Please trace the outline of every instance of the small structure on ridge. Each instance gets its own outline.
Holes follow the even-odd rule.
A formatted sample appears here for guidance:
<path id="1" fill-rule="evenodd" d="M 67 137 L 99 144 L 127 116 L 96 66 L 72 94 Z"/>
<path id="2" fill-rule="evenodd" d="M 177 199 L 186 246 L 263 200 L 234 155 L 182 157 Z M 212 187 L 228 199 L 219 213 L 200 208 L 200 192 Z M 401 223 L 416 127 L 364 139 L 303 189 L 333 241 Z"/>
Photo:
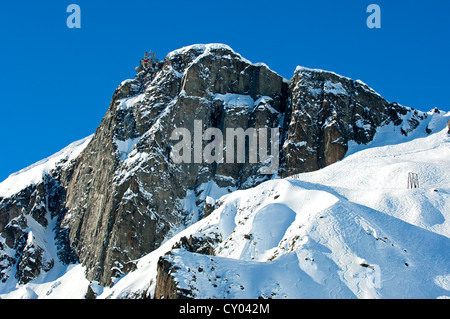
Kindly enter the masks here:
<path id="1" fill-rule="evenodd" d="M 148 51 L 150 52 L 145 52 L 144 58 L 140 60 L 140 64 L 139 66 L 135 68 L 136 72 L 140 72 L 142 71 L 151 69 L 151 70 L 155 69 L 159 62 L 154 52 Z"/>

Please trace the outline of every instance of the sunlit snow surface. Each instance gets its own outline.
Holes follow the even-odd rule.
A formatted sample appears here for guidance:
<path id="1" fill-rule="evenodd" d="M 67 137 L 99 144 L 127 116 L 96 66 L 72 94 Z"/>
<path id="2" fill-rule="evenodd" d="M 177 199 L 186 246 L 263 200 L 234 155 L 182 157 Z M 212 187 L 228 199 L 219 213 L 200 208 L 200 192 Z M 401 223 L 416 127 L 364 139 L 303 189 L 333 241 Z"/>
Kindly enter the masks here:
<path id="1" fill-rule="evenodd" d="M 72 143 L 64 149 L 53 155 L 13 174 L 10 175 L 7 179 L 0 183 L 0 197 L 9 197 L 17 193 L 27 187 L 27 186 L 41 182 L 44 174 L 54 169 L 58 164 L 62 168 L 70 164 L 71 160 L 75 159 L 89 143 L 94 135 L 92 135 L 81 140 Z M 60 163 L 64 162 L 64 164 Z"/>
<path id="2" fill-rule="evenodd" d="M 157 261 L 183 236 L 221 236 L 222 240 L 215 248 L 215 256 L 195 254 L 181 249 L 174 250 L 170 259 L 178 268 L 174 276 L 180 288 L 192 290 L 192 297 L 202 298 L 450 298 L 450 138 L 445 127 L 450 114 L 432 114 L 408 138 L 400 134 L 400 127 L 389 125 L 379 129 L 373 142 L 366 146 L 351 145 L 347 156 L 341 161 L 316 172 L 301 174 L 290 178 L 271 180 L 251 189 L 232 192 L 215 201 L 217 206 L 213 213 L 167 240 L 160 248 L 138 260 L 136 270 L 120 278 L 113 287 L 100 287 L 93 285 L 100 298 L 132 298 L 145 291 L 153 296 L 155 290 Z M 89 284 L 82 275 L 82 265 L 76 265 L 45 281 L 40 277 L 24 286 L 0 287 L 0 297 L 5 298 L 83 298 Z M 420 189 L 407 189 L 408 171 L 419 174 Z M 425 126 L 434 131 L 429 136 L 425 132 Z"/>

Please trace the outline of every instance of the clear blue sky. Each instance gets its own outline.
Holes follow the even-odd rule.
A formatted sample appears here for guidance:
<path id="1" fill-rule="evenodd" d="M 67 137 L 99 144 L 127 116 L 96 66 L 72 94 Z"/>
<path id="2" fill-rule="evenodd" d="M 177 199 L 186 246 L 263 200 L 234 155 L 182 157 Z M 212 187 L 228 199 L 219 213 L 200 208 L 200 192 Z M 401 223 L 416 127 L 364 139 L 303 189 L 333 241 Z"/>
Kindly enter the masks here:
<path id="1" fill-rule="evenodd" d="M 297 65 L 330 70 L 346 76 L 364 81 L 388 100 L 425 111 L 437 107 L 450 112 L 449 90 L 450 60 L 450 1 L 446 0 L 360 0 L 220 1 L 82 0 L 22 0 L 18 1 L 1 1 L 0 11 L 0 179 L 58 151 L 72 142 L 92 134 L 100 123 L 109 105 L 112 94 L 122 80 L 134 77 L 134 68 L 145 51 L 153 50 L 161 60 L 171 51 L 189 44 L 217 42 L 227 44 L 252 62 L 263 62 L 283 76 L 290 79 Z M 66 8 L 71 2 L 81 7 L 81 29 L 68 29 Z M 373 2 L 381 7 L 381 29 L 368 29 L 366 8 Z"/>

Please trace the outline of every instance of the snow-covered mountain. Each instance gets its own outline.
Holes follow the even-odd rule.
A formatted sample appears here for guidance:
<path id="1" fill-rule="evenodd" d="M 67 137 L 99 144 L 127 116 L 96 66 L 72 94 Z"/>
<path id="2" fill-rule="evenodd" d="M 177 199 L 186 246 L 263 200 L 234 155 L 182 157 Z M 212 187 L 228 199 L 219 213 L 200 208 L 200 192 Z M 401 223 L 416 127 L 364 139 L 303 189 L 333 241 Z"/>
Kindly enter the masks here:
<path id="1" fill-rule="evenodd" d="M 318 171 L 265 182 L 254 188 L 234 192 L 221 198 L 212 214 L 177 235 L 154 252 L 138 260 L 136 270 L 120 279 L 116 285 L 101 292 L 99 298 L 125 298 L 139 293 L 168 297 L 186 296 L 197 298 L 450 298 L 450 137 L 445 126 L 450 114 L 434 116 L 430 113 L 433 118 L 427 123 L 437 131 L 429 136 L 424 135 L 408 139 L 399 135 L 386 146 L 386 135 L 397 134 L 393 125 L 380 129 L 373 142 L 361 147 L 354 146 L 351 153 L 341 161 Z M 420 188 L 407 189 L 408 172 L 417 172 L 420 177 Z"/>
<path id="2" fill-rule="evenodd" d="M 261 63 L 252 63 L 222 44 L 189 46 L 169 53 L 165 59 L 139 71 L 135 78 L 122 82 L 114 94 L 109 109 L 95 134 L 30 167 L 12 175 L 0 185 L 0 298 L 260 298 L 436 298 L 450 296 L 450 254 L 449 196 L 450 140 L 447 125 L 450 115 L 436 109 L 424 112 L 388 102 L 365 84 L 327 71 L 297 67 L 291 80 L 286 80 Z M 266 163 L 248 164 L 196 163 L 177 165 L 169 159 L 174 143 L 168 138 L 175 127 L 192 127 L 195 120 L 202 120 L 205 127 L 278 127 L 280 131 L 280 167 L 275 175 L 260 175 L 260 170 Z M 418 174 L 420 188 L 407 189 L 408 173 Z"/>

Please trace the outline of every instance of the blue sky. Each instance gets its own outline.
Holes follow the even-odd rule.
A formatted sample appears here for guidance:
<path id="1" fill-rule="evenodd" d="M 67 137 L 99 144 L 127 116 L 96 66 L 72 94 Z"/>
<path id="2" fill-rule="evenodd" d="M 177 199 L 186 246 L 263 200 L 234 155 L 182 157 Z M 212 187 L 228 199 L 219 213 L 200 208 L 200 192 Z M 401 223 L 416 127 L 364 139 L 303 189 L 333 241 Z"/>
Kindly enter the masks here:
<path id="1" fill-rule="evenodd" d="M 115 88 L 125 79 L 135 77 L 134 68 L 145 51 L 153 50 L 161 60 L 172 50 L 195 43 L 225 43 L 252 62 L 263 62 L 283 76 L 290 79 L 297 65 L 329 70 L 356 79 L 361 79 L 388 100 L 425 111 L 437 107 L 450 112 L 449 90 L 450 58 L 450 1 L 446 0 L 393 0 L 239 1 L 217 1 L 85 0 L 2 1 L 0 10 L 0 179 L 58 151 L 72 142 L 94 133 L 106 112 Z M 81 7 L 81 29 L 69 29 L 66 24 L 67 6 L 73 2 Z M 381 11 L 381 29 L 369 29 L 366 24 L 368 4 L 379 4 Z"/>

